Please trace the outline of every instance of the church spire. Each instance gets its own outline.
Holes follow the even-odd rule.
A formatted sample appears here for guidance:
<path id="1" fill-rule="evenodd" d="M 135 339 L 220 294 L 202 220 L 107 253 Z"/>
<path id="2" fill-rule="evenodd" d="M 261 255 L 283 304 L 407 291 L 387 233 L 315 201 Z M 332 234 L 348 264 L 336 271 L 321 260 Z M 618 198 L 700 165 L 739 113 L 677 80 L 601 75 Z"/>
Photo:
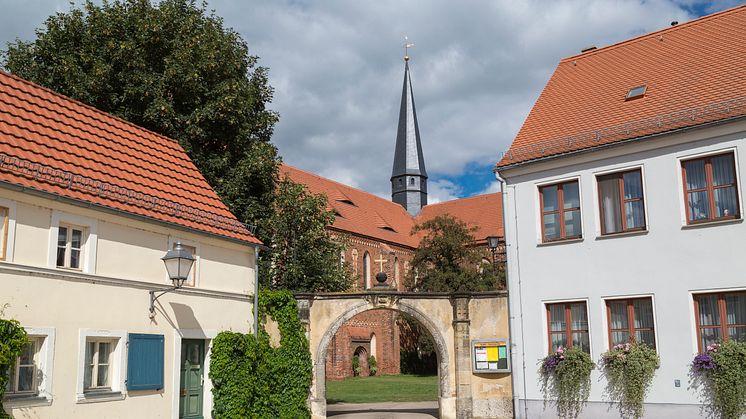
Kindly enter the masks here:
<path id="1" fill-rule="evenodd" d="M 405 37 L 405 69 L 397 135 L 391 180 L 392 192 L 392 201 L 400 204 L 413 216 L 418 214 L 427 203 L 427 177 L 419 132 L 408 64 L 409 60 L 408 49 L 413 46 Z"/>

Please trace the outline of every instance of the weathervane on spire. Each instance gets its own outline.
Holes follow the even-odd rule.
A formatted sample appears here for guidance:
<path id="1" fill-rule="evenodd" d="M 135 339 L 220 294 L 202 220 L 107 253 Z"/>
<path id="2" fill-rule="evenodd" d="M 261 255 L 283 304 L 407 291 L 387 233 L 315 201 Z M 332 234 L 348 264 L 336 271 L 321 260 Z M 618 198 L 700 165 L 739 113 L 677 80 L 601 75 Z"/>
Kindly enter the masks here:
<path id="1" fill-rule="evenodd" d="M 405 53 L 404 60 L 407 61 L 409 60 L 408 51 L 408 49 L 415 46 L 415 44 L 414 43 L 410 43 L 407 36 L 405 36 L 405 45 L 404 43 Z"/>

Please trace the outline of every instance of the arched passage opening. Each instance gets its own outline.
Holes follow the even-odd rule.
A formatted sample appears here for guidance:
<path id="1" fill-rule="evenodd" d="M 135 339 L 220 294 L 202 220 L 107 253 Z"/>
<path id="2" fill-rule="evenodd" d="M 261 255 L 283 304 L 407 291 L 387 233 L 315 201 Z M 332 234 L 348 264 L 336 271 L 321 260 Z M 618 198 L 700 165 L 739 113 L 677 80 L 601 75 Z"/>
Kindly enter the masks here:
<path id="1" fill-rule="evenodd" d="M 326 413 L 326 382 L 327 354 L 337 332 L 344 323 L 360 313 L 382 309 L 402 313 L 417 321 L 427 332 L 431 337 L 437 358 L 438 392 L 438 402 L 440 409 L 444 407 L 443 403 L 453 404 L 450 374 L 448 366 L 449 358 L 449 350 L 443 335 L 443 325 L 437 325 L 426 315 L 418 309 L 404 301 L 400 301 L 395 304 L 385 308 L 377 307 L 369 302 L 361 302 L 348 309 L 331 322 L 322 336 L 317 348 L 315 360 L 314 383 L 311 390 L 312 411 Z"/>

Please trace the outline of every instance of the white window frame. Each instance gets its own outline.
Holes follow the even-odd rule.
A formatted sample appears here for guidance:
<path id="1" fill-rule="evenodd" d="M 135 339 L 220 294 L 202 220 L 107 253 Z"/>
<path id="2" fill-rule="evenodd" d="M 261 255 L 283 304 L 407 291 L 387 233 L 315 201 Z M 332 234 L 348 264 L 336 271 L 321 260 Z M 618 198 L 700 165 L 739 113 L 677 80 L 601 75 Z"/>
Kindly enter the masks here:
<path id="1" fill-rule="evenodd" d="M 178 389 L 180 388 L 181 354 L 181 347 L 182 339 L 196 339 L 205 340 L 205 346 L 206 352 L 204 360 L 204 375 L 205 379 L 203 383 L 203 414 L 207 416 L 206 412 L 211 412 L 213 407 L 212 390 L 212 380 L 209 379 L 212 344 L 213 339 L 217 336 L 218 331 L 210 329 L 206 330 L 200 329 L 174 329 L 174 338 L 172 364 L 172 389 L 172 419 L 179 419 L 179 403 L 180 395 Z"/>
<path id="2" fill-rule="evenodd" d="M 697 329 L 697 325 L 696 312 L 694 306 L 696 296 L 704 294 L 716 294 L 721 293 L 742 292 L 746 291 L 746 287 L 722 287 L 718 288 L 694 289 L 688 290 L 689 298 L 689 318 L 690 322 L 691 348 L 692 353 L 699 353 L 699 345 Z"/>
<path id="3" fill-rule="evenodd" d="M 52 214 L 48 250 L 48 267 L 63 270 L 70 270 L 71 268 L 58 267 L 56 263 L 58 235 L 60 224 L 76 227 L 81 227 L 84 229 L 83 234 L 84 243 L 81 249 L 81 256 L 80 271 L 84 273 L 94 274 L 95 270 L 97 255 L 97 234 L 98 220 L 91 218 L 78 215 L 70 214 L 59 211 L 53 210 Z"/>
<path id="4" fill-rule="evenodd" d="M 703 227 L 715 224 L 741 222 L 745 219 L 743 203 L 743 187 L 741 183 L 738 149 L 735 145 L 730 147 L 720 148 L 696 153 L 681 155 L 677 156 L 675 161 L 676 169 L 679 201 L 680 215 L 680 221 L 682 229 Z M 733 153 L 734 159 L 734 166 L 739 207 L 741 214 L 738 219 L 717 220 L 706 222 L 699 224 L 689 224 L 688 220 L 686 195 L 684 191 L 684 181 L 682 173 L 682 163 L 685 161 L 703 158 L 728 153 Z"/>
<path id="5" fill-rule="evenodd" d="M 78 403 L 84 403 L 99 402 L 124 399 L 126 395 L 125 378 L 126 380 L 126 356 L 127 334 L 126 330 L 79 329 L 79 348 L 77 370 L 76 397 Z M 98 394 L 94 397 L 91 397 L 91 393 L 85 391 L 84 387 L 85 365 L 86 360 L 85 356 L 88 340 L 110 340 L 116 344 L 110 356 L 110 377 L 111 393 Z"/>
<path id="6" fill-rule="evenodd" d="M 195 260 L 189 275 L 193 275 L 194 283 L 191 285 L 185 282 L 184 286 L 190 288 L 197 288 L 200 283 L 201 257 L 201 250 L 200 243 L 196 241 L 174 236 L 168 236 L 168 247 L 167 251 L 173 249 L 176 243 L 179 242 L 183 245 L 189 246 L 195 249 L 193 256 Z M 167 273 L 164 273 L 164 282 L 171 284 L 172 282 Z"/>
<path id="7" fill-rule="evenodd" d="M 8 223 L 6 232 L 5 243 L 6 248 L 5 253 L 5 258 L 0 260 L 0 262 L 13 262 L 14 258 L 14 250 L 16 227 L 17 207 L 16 202 L 5 198 L 0 198 L 0 206 L 8 208 Z"/>
<path id="8" fill-rule="evenodd" d="M 29 337 L 41 339 L 41 344 L 37 352 L 37 371 L 41 372 L 41 377 L 37 383 L 37 390 L 35 394 L 30 394 L 26 397 L 20 395 L 16 397 L 12 397 L 3 401 L 4 405 L 11 408 L 42 406 L 51 404 L 53 399 L 52 385 L 53 381 L 54 361 L 54 357 L 56 334 L 55 328 L 43 327 L 23 327 Z"/>
<path id="9" fill-rule="evenodd" d="M 583 191 L 581 179 L 581 175 L 577 174 L 575 175 L 552 179 L 534 183 L 534 214 L 536 234 L 536 240 L 537 246 L 547 246 L 584 241 L 587 236 L 586 231 L 585 218 L 584 214 L 586 210 L 584 206 Z M 581 220 L 581 238 L 562 239 L 545 242 L 543 235 L 541 199 L 541 188 L 547 186 L 571 182 L 578 181 L 578 189 Z"/>
<path id="10" fill-rule="evenodd" d="M 611 349 L 611 343 L 609 337 L 609 322 L 606 301 L 641 299 L 650 298 L 652 306 L 653 316 L 654 331 L 656 347 L 655 350 L 660 357 L 663 354 L 659 337 L 659 326 L 656 307 L 655 294 L 650 293 L 648 294 L 634 294 L 624 295 L 602 296 L 603 303 L 601 307 L 602 329 L 604 336 L 605 347 Z M 692 307 L 693 305 L 693 298 L 692 300 Z"/>
<path id="11" fill-rule="evenodd" d="M 647 187 L 646 180 L 645 168 L 643 164 L 636 165 L 616 167 L 612 169 L 605 170 L 592 173 L 594 181 L 593 190 L 595 206 L 594 214 L 595 218 L 595 238 L 602 239 L 623 236 L 627 235 L 644 234 L 650 231 L 650 219 L 648 215 Z M 599 205 L 600 195 L 598 187 L 598 178 L 603 176 L 632 171 L 640 169 L 643 200 L 643 211 L 645 219 L 645 229 L 636 231 L 605 234 L 602 233 L 602 217 L 601 210 Z"/>

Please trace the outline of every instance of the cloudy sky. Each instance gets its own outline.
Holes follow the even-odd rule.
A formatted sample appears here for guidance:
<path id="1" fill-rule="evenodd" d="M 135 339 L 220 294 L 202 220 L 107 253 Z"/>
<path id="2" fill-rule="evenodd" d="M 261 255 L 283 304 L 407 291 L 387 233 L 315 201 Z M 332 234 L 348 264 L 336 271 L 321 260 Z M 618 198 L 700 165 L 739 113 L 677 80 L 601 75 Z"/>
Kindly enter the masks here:
<path id="1" fill-rule="evenodd" d="M 365 0 L 209 0 L 209 7 L 247 40 L 251 53 L 260 57 L 260 64 L 268 68 L 275 95 L 271 108 L 281 113 L 273 140 L 287 163 L 388 198 L 403 74 L 404 36 L 416 45 L 410 52 L 410 69 L 428 174 L 431 203 L 478 194 L 495 188 L 491 167 L 501 151 L 506 150 L 559 60 L 592 45 L 601 47 L 668 26 L 673 21 L 682 22 L 742 3 L 737 1 L 657 0 L 514 0 L 510 1 L 478 0 Z M 0 0 L 0 47 L 16 37 L 29 41 L 48 15 L 69 9 L 69 0 Z"/>

